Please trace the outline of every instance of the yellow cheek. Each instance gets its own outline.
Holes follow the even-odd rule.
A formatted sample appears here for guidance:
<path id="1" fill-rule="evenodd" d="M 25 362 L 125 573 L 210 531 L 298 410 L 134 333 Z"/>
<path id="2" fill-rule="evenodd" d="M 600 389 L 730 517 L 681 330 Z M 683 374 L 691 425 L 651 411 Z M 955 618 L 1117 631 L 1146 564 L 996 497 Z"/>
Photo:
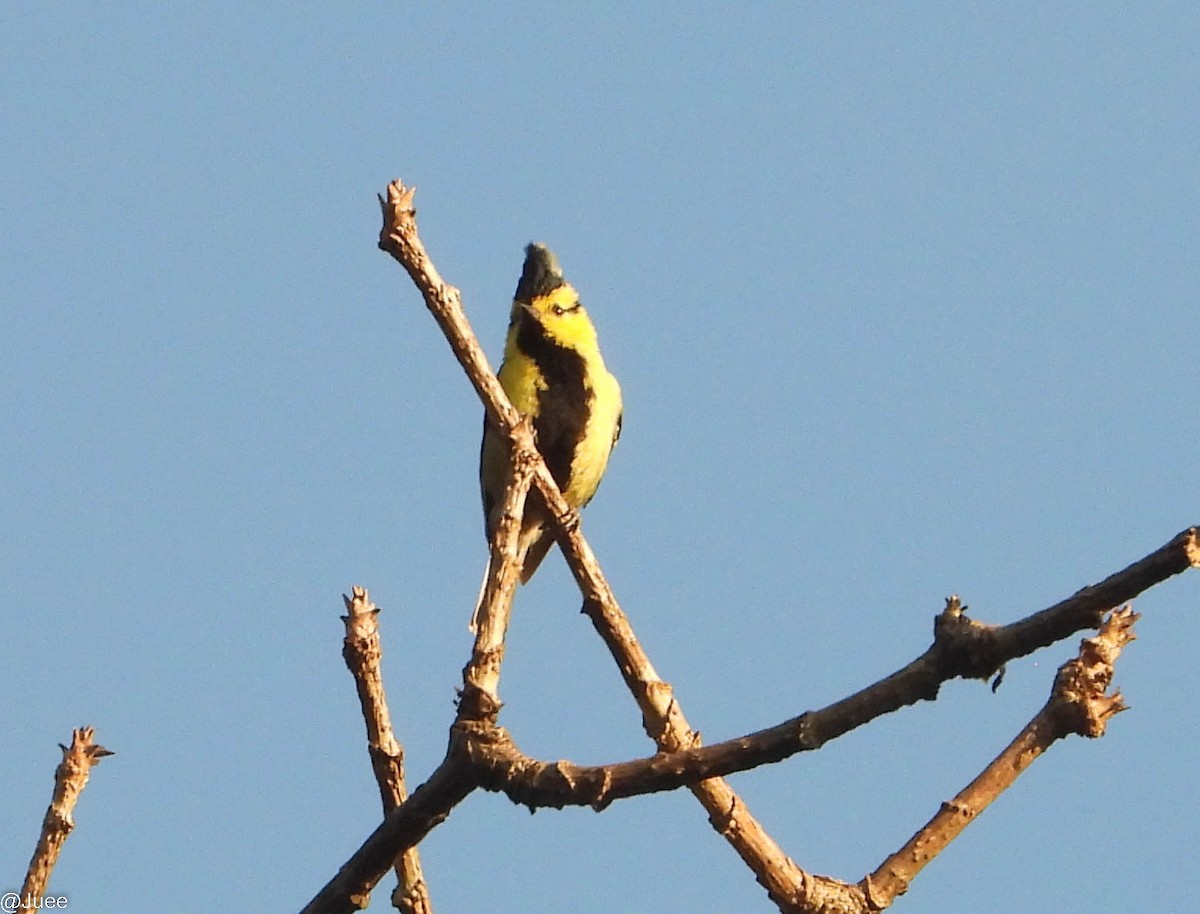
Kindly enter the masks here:
<path id="1" fill-rule="evenodd" d="M 578 302 L 578 295 L 570 285 L 564 285 L 544 296 L 542 300 L 545 304 L 545 312 L 552 316 L 557 316 L 554 311 L 555 307 L 564 310 L 572 309 Z"/>

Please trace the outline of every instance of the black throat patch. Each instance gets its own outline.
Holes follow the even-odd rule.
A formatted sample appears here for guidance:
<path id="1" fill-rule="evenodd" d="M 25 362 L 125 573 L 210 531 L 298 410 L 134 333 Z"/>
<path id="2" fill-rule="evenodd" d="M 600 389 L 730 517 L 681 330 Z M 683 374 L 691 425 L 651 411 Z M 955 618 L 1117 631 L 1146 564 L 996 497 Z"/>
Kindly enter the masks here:
<path id="1" fill-rule="evenodd" d="M 558 344 L 547 336 L 543 327 L 530 314 L 522 313 L 518 319 L 517 345 L 534 361 L 545 380 L 547 389 L 540 392 L 538 413 L 534 420 L 538 448 L 559 487 L 565 490 L 568 484 L 575 448 L 584 435 L 592 405 L 592 394 L 584 385 L 585 365 L 583 357 L 576 351 Z"/>

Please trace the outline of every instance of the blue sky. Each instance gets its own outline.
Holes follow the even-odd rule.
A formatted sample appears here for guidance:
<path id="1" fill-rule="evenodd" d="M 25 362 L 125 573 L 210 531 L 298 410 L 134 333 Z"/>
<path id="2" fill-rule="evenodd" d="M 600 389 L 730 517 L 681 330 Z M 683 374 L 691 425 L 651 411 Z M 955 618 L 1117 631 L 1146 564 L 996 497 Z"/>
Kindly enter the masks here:
<path id="1" fill-rule="evenodd" d="M 465 629 L 485 559 L 476 477 L 480 408 L 405 274 L 377 249 L 377 194 L 393 176 L 417 185 L 422 237 L 496 360 L 526 241 L 550 243 L 591 310 L 627 401 L 623 439 L 583 526 L 654 663 L 710 742 L 826 704 L 904 664 L 929 644 L 933 616 L 955 592 L 985 621 L 1011 622 L 1121 568 L 1200 520 L 1194 456 L 1200 383 L 1196 269 L 1200 12 L 1184 4 L 809 5 L 537 4 L 174 5 L 119 3 L 99 7 L 11 5 L 0 14 L 0 543 L 0 640 L 10 659 L 2 695 L 0 890 L 18 886 L 49 796 L 58 742 L 86 722 L 117 755 L 96 769 L 52 884 L 79 911 L 299 910 L 379 819 L 352 683 L 340 660 L 341 594 L 362 583 L 384 611 L 385 674 L 412 784 L 440 760 L 469 637 Z M 1193 572 L 1139 599 L 1144 617 L 1116 678 L 1131 706 L 1102 741 L 1059 743 L 919 878 L 896 911 L 1184 910 L 1197 841 L 1195 616 L 1200 576 Z M 473 795 L 422 847 L 437 909 L 490 902 L 503 911 L 772 911 L 772 905 L 687 793 L 622 802 L 605 811 L 526 812 L 495 796 Z M 731 779 L 752 810 L 801 867 L 853 880 L 874 868 L 997 753 L 1039 707 L 1075 639 L 1013 664 L 999 694 L 963 682 L 815 753 Z M 529 754 L 595 764 L 649 753 L 637 714 L 554 554 L 518 597 L 502 685 L 503 722 Z"/>

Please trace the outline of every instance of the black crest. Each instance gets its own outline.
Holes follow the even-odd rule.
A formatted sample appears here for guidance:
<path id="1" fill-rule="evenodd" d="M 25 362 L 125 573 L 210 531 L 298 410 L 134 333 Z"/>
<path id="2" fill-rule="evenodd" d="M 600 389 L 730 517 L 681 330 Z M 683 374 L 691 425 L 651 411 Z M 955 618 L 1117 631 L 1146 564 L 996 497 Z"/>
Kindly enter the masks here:
<path id="1" fill-rule="evenodd" d="M 538 243 L 531 243 L 525 247 L 526 256 L 521 277 L 514 295 L 516 301 L 530 302 L 535 298 L 549 293 L 565 284 L 562 271 L 554 254 L 545 245 Z"/>

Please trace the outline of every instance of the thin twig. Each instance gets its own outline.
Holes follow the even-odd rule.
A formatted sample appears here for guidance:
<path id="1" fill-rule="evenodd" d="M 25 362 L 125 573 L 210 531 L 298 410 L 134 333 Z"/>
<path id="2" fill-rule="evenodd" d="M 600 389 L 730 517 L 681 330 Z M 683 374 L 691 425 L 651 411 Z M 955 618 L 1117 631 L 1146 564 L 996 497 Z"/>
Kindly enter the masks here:
<path id="1" fill-rule="evenodd" d="M 508 400 L 464 314 L 459 290 L 443 281 L 419 237 L 412 202 L 416 187 L 406 187 L 401 181 L 394 181 L 388 186 L 386 198 L 378 197 L 384 218 L 378 246 L 399 262 L 409 274 L 434 318 L 438 323 L 481 400 L 489 418 L 501 433 L 510 438 L 521 418 Z"/>
<path id="2" fill-rule="evenodd" d="M 1096 584 L 1085 587 L 1072 596 L 1015 624 L 997 630 L 997 648 L 1011 657 L 1021 656 L 1067 637 L 1085 628 L 1097 628 L 1105 611 L 1129 601 L 1142 592 L 1174 575 L 1191 568 L 1200 568 L 1200 527 L 1194 526 L 1183 531 L 1162 547 L 1137 562 Z"/>
<path id="3" fill-rule="evenodd" d="M 51 802 L 44 817 L 40 835 L 30 862 L 21 892 L 22 898 L 29 902 L 43 897 L 52 871 L 58 860 L 63 844 L 74 827 L 73 810 L 90 777 L 91 768 L 103 758 L 115 754 L 94 742 L 94 729 L 89 727 L 74 729 L 70 746 L 60 745 L 63 757 L 55 772 L 55 784 Z M 31 911 L 39 906 L 30 902 L 27 906 Z"/>
<path id="4" fill-rule="evenodd" d="M 354 586 L 351 597 L 342 596 L 348 613 L 342 617 L 346 631 L 342 657 L 354 679 L 368 738 L 368 750 L 378 787 L 385 816 L 406 800 L 403 747 L 395 737 L 382 679 L 381 664 L 382 651 L 378 625 L 379 610 L 370 600 L 365 588 Z M 393 906 L 404 914 L 432 914 L 433 907 L 416 847 L 409 847 L 394 862 L 398 885 L 392 897 Z"/>

